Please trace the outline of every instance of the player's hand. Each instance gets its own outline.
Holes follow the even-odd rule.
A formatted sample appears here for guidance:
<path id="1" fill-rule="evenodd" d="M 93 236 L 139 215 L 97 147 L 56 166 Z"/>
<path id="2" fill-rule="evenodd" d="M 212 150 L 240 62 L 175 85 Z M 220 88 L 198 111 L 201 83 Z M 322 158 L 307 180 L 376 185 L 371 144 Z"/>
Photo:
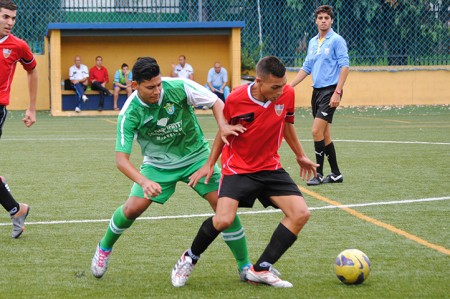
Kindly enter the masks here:
<path id="1" fill-rule="evenodd" d="M 300 166 L 300 177 L 304 180 L 308 180 L 312 177 L 314 177 L 317 175 L 316 168 L 320 166 L 312 161 L 306 156 L 301 156 L 303 157 L 297 157 L 297 162 Z"/>
<path id="2" fill-rule="evenodd" d="M 341 97 L 339 94 L 335 93 L 334 92 L 330 100 L 330 107 L 332 108 L 336 108 L 340 105 Z"/>
<path id="3" fill-rule="evenodd" d="M 242 125 L 240 124 L 232 125 L 226 124 L 220 128 L 220 133 L 222 141 L 227 145 L 229 145 L 229 143 L 227 139 L 227 137 L 231 135 L 235 136 L 239 136 L 240 133 L 244 133 L 247 129 Z"/>
<path id="4" fill-rule="evenodd" d="M 22 120 L 26 126 L 26 127 L 30 127 L 32 125 L 36 122 L 36 112 L 35 110 L 31 110 L 27 109 L 25 115 L 25 116 Z"/>
<path id="5" fill-rule="evenodd" d="M 205 177 L 204 183 L 207 184 L 208 184 L 210 179 L 214 172 L 214 167 L 215 166 L 211 167 L 206 164 L 205 163 L 202 167 L 192 174 L 189 178 L 188 186 L 195 187 L 201 178 Z"/>
<path id="6" fill-rule="evenodd" d="M 148 199 L 150 199 L 159 195 L 160 193 L 161 195 L 162 190 L 161 186 L 157 183 L 150 180 L 146 180 L 144 182 L 141 186 L 144 192 L 144 197 Z"/>

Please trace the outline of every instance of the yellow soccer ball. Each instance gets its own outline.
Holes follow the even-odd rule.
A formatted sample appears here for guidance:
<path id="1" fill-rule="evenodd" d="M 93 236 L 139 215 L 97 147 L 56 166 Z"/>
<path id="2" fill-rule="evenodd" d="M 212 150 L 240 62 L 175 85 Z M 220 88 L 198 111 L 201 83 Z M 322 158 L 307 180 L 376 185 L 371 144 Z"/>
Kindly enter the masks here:
<path id="1" fill-rule="evenodd" d="M 369 275 L 371 268 L 371 264 L 369 259 L 366 254 L 361 251 L 357 249 L 346 249 L 339 254 L 335 259 L 334 268 L 335 273 L 338 279 L 345 284 L 361 284 L 366 280 Z"/>

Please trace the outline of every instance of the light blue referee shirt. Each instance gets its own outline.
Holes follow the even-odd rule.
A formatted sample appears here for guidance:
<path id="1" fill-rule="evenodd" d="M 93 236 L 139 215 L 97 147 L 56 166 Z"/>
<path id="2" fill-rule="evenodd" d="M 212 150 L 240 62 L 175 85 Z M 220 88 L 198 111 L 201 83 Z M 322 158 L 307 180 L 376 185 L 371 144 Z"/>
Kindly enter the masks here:
<path id="1" fill-rule="evenodd" d="M 345 40 L 331 29 L 326 35 L 324 40 L 319 46 L 319 34 L 311 39 L 308 46 L 308 53 L 301 69 L 305 71 L 308 74 L 312 74 L 313 88 L 321 88 L 337 84 L 339 79 L 340 69 L 343 67 L 349 67 L 349 59 L 347 46 Z"/>

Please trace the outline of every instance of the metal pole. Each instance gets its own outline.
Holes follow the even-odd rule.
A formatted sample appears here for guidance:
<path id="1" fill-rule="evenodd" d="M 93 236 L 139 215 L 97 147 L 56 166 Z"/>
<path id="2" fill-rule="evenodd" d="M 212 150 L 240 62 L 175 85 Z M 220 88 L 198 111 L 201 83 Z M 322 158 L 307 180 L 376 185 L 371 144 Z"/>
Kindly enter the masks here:
<path id="1" fill-rule="evenodd" d="M 258 8 L 257 6 L 258 11 L 258 15 L 259 33 L 259 52 L 260 60 L 262 57 L 262 47 L 263 43 L 262 38 L 262 26 L 261 22 L 262 22 L 260 5 L 260 1 L 258 0 L 257 2 Z"/>
<path id="2" fill-rule="evenodd" d="M 202 10 L 203 12 L 202 4 L 202 0 L 198 0 L 198 21 L 200 22 L 204 21 L 203 20 L 202 14 L 203 16 Z"/>

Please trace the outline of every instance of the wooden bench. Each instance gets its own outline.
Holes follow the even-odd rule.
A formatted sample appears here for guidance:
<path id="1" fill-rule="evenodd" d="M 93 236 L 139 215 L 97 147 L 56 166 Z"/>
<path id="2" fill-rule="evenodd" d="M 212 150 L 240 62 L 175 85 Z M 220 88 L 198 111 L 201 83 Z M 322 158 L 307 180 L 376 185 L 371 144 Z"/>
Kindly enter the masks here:
<path id="1" fill-rule="evenodd" d="M 62 102 L 62 111 L 74 111 L 77 104 L 78 100 L 75 90 L 61 90 Z M 97 111 L 99 102 L 99 91 L 93 90 L 86 90 L 85 94 L 88 98 L 87 102 L 81 104 L 81 111 Z M 111 96 L 105 96 L 104 101 L 104 105 L 103 110 L 108 111 L 108 110 L 113 111 L 113 95 Z M 126 90 L 121 90 L 119 93 L 118 103 L 118 107 L 121 108 L 126 100 L 127 98 L 127 94 Z M 112 90 L 108 90 L 113 94 L 115 92 Z"/>

